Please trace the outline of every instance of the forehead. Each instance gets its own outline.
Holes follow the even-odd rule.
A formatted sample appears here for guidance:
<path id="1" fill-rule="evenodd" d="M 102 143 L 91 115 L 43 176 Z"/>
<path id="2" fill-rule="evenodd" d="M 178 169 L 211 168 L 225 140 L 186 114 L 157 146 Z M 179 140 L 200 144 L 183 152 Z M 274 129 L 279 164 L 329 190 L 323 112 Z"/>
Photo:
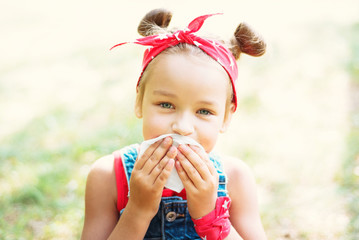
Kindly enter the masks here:
<path id="1" fill-rule="evenodd" d="M 158 55 L 151 64 L 153 65 L 148 70 L 148 81 L 153 84 L 170 85 L 177 87 L 185 85 L 189 88 L 196 88 L 198 91 L 202 89 L 207 91 L 212 90 L 216 92 L 221 92 L 221 90 L 227 90 L 230 85 L 230 80 L 227 73 L 220 64 L 204 53 L 195 55 L 187 53 L 166 54 L 168 53 Z"/>

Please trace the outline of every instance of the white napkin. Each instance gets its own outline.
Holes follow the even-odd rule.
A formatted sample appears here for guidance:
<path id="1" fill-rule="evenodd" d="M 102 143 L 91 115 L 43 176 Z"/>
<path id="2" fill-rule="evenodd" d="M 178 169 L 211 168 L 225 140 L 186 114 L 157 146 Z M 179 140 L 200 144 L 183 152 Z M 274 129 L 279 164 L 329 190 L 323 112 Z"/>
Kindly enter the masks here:
<path id="1" fill-rule="evenodd" d="M 150 145 L 168 136 L 171 136 L 173 140 L 173 146 L 177 147 L 181 144 L 194 145 L 199 147 L 203 150 L 203 147 L 193 139 L 189 137 L 176 134 L 165 134 L 153 139 L 147 140 L 141 143 L 140 147 L 139 156 L 140 157 Z M 165 185 L 165 187 L 177 192 L 181 192 L 184 187 L 178 175 L 176 168 L 174 167 L 170 174 L 170 175 Z"/>

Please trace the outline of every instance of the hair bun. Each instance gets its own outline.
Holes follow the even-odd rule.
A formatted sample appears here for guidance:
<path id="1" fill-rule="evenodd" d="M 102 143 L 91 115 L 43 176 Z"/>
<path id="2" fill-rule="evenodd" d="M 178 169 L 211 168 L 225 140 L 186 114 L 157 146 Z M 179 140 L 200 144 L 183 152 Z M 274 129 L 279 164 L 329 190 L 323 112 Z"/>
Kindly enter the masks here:
<path id="1" fill-rule="evenodd" d="M 233 46 L 231 47 L 232 52 L 236 59 L 238 59 L 241 52 L 242 52 L 255 57 L 262 56 L 265 52 L 266 48 L 266 44 L 262 38 L 262 37 L 257 34 L 257 33 L 253 31 L 249 25 L 245 23 L 241 23 L 237 28 L 234 33 L 234 38 L 231 42 Z"/>
<path id="2" fill-rule="evenodd" d="M 168 10 L 164 9 L 155 9 L 147 13 L 141 21 L 138 27 L 138 33 L 143 36 L 148 36 L 156 34 L 161 31 L 161 29 L 167 28 L 170 22 L 172 17 L 172 13 Z"/>

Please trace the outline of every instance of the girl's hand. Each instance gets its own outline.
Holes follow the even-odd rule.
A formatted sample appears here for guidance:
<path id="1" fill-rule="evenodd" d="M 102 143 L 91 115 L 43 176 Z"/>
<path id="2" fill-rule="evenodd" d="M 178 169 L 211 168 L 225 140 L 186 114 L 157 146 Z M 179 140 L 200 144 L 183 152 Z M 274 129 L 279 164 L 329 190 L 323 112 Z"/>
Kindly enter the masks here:
<path id="1" fill-rule="evenodd" d="M 187 195 L 188 209 L 192 218 L 197 219 L 206 215 L 216 208 L 215 207 L 217 196 L 218 182 L 219 176 L 213 164 L 206 153 L 198 147 L 192 146 L 180 145 L 178 148 L 179 152 L 177 154 L 176 168 L 186 190 Z"/>
<path id="2" fill-rule="evenodd" d="M 151 220 L 158 210 L 164 186 L 174 165 L 174 159 L 177 153 L 177 149 L 175 147 L 171 147 L 172 143 L 172 138 L 168 137 L 160 141 L 156 142 L 149 147 L 140 158 L 136 160 L 130 179 L 130 194 L 129 201 L 127 205 L 131 209 L 144 217 L 146 217 Z"/>

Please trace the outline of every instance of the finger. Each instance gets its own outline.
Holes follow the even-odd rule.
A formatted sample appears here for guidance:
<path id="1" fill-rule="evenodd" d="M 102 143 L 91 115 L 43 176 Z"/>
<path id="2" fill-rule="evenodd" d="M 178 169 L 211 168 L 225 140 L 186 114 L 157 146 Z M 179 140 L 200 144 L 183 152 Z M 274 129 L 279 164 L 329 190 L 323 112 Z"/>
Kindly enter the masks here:
<path id="1" fill-rule="evenodd" d="M 175 160 L 171 158 L 172 159 L 168 159 L 167 163 L 162 170 L 156 179 L 154 183 L 155 190 L 156 189 L 163 189 L 165 184 L 167 181 L 168 177 L 169 177 L 172 170 L 174 166 Z"/>
<path id="2" fill-rule="evenodd" d="M 134 166 L 134 169 L 138 170 L 142 169 L 144 165 L 148 159 L 158 147 L 164 140 L 165 139 L 161 139 L 154 143 L 149 146 L 142 155 L 142 156 L 137 159 Z"/>
<path id="3" fill-rule="evenodd" d="M 190 148 L 205 162 L 211 174 L 213 175 L 217 173 L 217 171 L 213 163 L 210 159 L 208 155 L 204 150 L 197 146 L 191 145 L 190 144 Z"/>
<path id="4" fill-rule="evenodd" d="M 154 167 L 150 173 L 151 176 L 154 182 L 156 179 L 163 170 L 170 159 L 174 159 L 177 153 L 177 149 L 175 147 L 171 146 L 167 153 L 165 157 L 164 156 L 160 162 Z"/>
<path id="5" fill-rule="evenodd" d="M 179 148 L 180 151 L 191 164 L 194 167 L 201 177 L 201 179 L 205 180 L 209 178 L 211 174 L 209 169 L 207 165 L 203 159 L 189 147 L 185 145 L 180 145 Z M 186 166 L 187 165 L 183 165 L 184 169 L 187 171 Z M 188 172 L 186 173 L 190 175 L 189 176 L 191 179 L 191 175 Z"/>
<path id="6" fill-rule="evenodd" d="M 204 181 L 198 171 L 186 157 L 179 151 L 177 155 L 177 158 L 182 167 L 184 171 L 188 177 L 192 182 L 195 187 L 198 187 L 201 183 L 202 185 Z"/>
<path id="7" fill-rule="evenodd" d="M 142 169 L 145 174 L 149 174 L 153 169 L 163 158 L 166 154 L 172 144 L 172 138 L 170 137 L 166 137 L 163 141 L 155 150 L 152 154 L 147 160 L 143 166 L 143 168 Z"/>
<path id="8" fill-rule="evenodd" d="M 191 192 L 193 188 L 196 188 L 194 184 L 188 176 L 184 169 L 179 161 L 176 161 L 175 164 L 176 169 L 179 176 L 183 184 L 185 189 L 189 192 Z"/>

